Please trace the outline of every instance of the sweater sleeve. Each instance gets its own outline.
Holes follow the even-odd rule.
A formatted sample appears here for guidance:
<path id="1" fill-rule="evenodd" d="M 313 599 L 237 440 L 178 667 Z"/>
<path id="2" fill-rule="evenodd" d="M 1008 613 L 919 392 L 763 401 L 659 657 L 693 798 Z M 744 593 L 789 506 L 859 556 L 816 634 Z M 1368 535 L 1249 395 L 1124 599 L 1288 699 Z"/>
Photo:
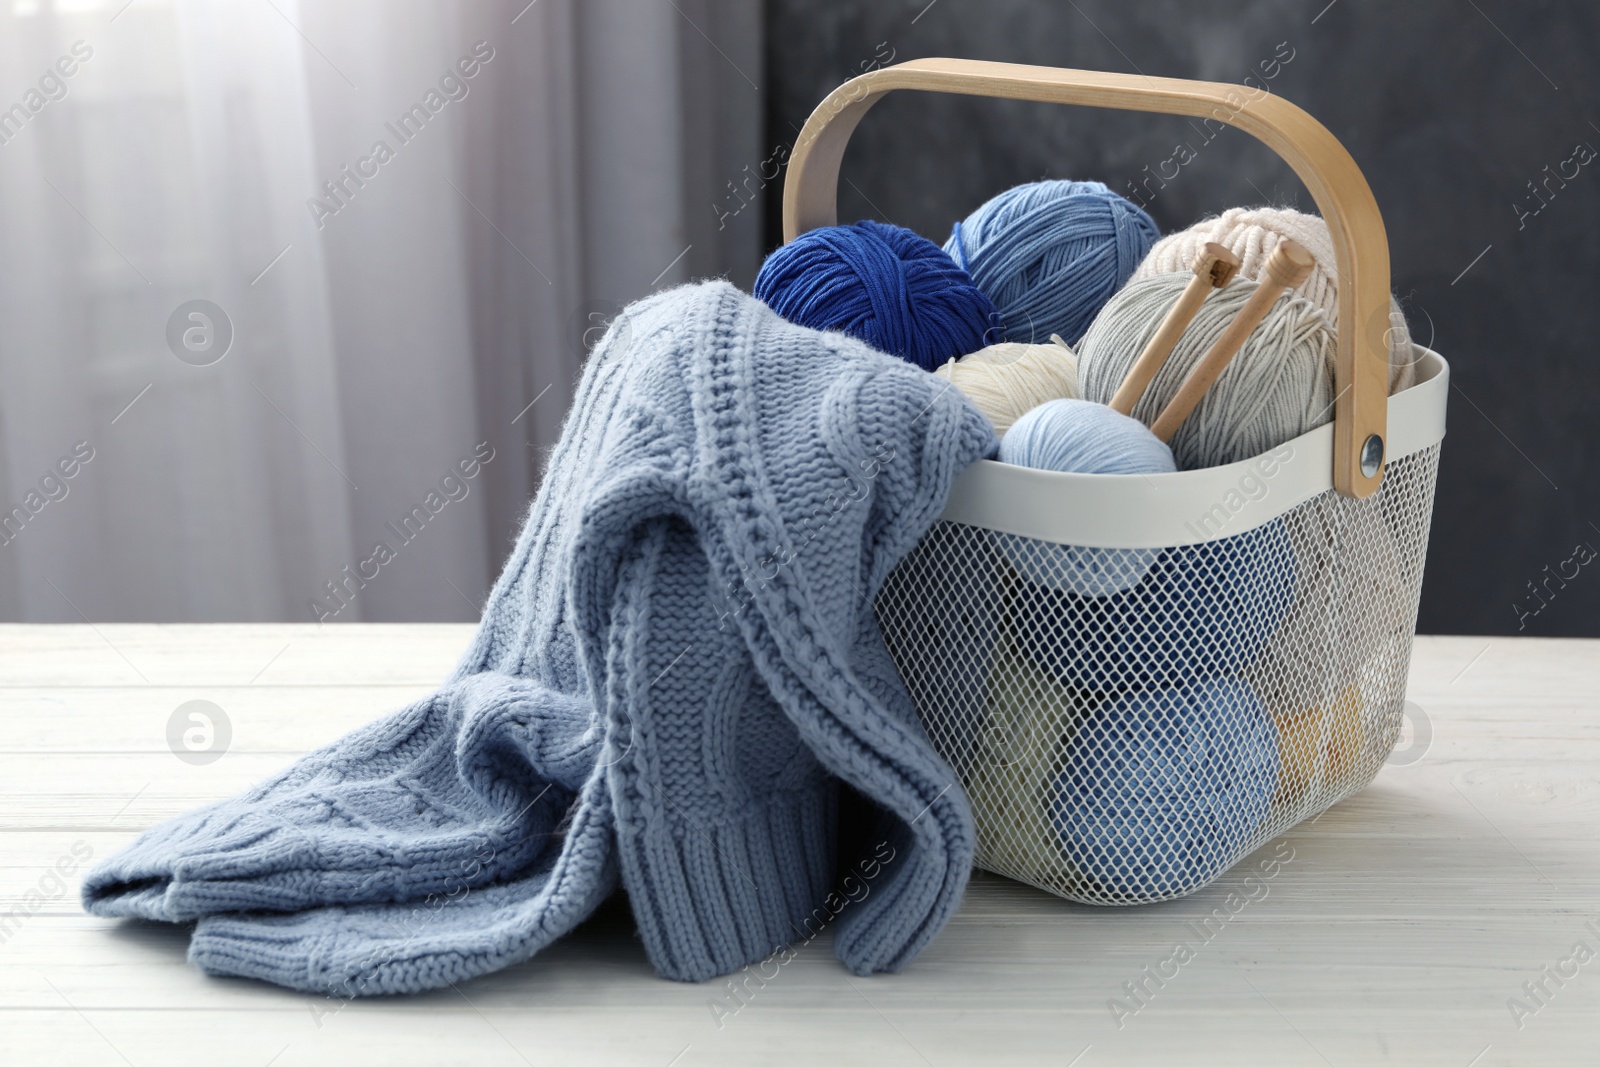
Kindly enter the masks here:
<path id="1" fill-rule="evenodd" d="M 345 999 L 357 996 L 419 992 L 477 977 L 526 960 L 582 922 L 615 890 L 617 874 L 611 815 L 602 767 L 596 767 L 546 839 L 554 844 L 531 865 L 506 881 L 469 885 L 464 876 L 448 888 L 398 902 L 316 907 L 293 913 L 228 913 L 201 917 L 190 944 L 189 959 L 208 973 L 261 979 L 287 987 Z M 474 865 L 485 855 L 468 857 Z"/>
<path id="2" fill-rule="evenodd" d="M 936 378 L 883 355 L 841 344 L 831 365 L 797 387 L 815 389 L 811 403 L 789 405 L 813 419 L 803 432 L 755 437 L 742 428 L 771 422 L 753 415 L 772 390 L 770 362 L 713 364 L 705 372 L 707 454 L 716 457 L 715 475 L 706 479 L 707 548 L 720 581 L 739 583 L 749 607 L 737 617 L 744 639 L 767 688 L 823 766 L 884 811 L 867 891 L 840 912 L 834 942 L 839 958 L 857 974 L 899 969 L 929 944 L 959 907 L 975 851 L 971 811 L 957 778 L 931 744 L 873 626 L 863 625 L 879 583 L 937 519 L 957 474 L 995 449 L 993 430 L 971 403 Z M 822 497 L 821 519 L 813 519 L 819 487 L 834 483 L 841 488 Z"/>
<path id="3" fill-rule="evenodd" d="M 514 876 L 538 863 L 597 758 L 600 733 L 588 703 L 524 680 L 488 673 L 467 677 L 298 761 L 292 766 L 241 796 L 193 811 L 153 828 L 90 872 L 83 885 L 83 905 L 93 914 L 179 922 L 228 911 L 291 911 L 314 906 L 414 900 Z"/>
<path id="4" fill-rule="evenodd" d="M 762 683 L 712 584 L 707 559 L 693 531 L 680 519 L 659 516 L 644 521 L 611 553 L 580 554 L 575 586 L 595 589 L 594 604 L 610 593 L 605 618 L 581 629 L 596 636 L 592 657 L 604 663 L 606 719 L 616 758 L 606 760 L 622 877 L 645 949 L 664 977 L 697 982 L 758 962 L 784 946 L 816 936 L 827 923 L 827 913 L 819 909 L 833 877 L 837 785 L 802 742 L 797 731 Z"/>

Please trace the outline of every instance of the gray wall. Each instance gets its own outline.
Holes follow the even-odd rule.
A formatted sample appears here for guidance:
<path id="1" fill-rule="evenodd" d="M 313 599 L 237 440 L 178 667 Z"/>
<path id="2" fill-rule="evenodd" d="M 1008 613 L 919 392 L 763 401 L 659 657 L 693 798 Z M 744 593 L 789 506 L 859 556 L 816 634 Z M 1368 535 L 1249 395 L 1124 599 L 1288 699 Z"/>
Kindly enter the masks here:
<path id="1" fill-rule="evenodd" d="M 943 55 L 1237 82 L 1270 71 L 1267 87 L 1308 109 L 1342 140 L 1365 172 L 1384 214 L 1391 243 L 1393 282 L 1417 339 L 1446 355 L 1454 377 L 1419 630 L 1442 633 L 1600 635 L 1600 561 L 1581 563 L 1600 548 L 1596 337 L 1600 332 L 1600 157 L 1537 202 L 1527 183 L 1545 181 L 1583 143 L 1600 150 L 1600 69 L 1592 51 L 1600 37 L 1600 5 L 1588 2 L 1382 3 L 1372 0 L 1261 0 L 1247 2 L 974 0 L 767 0 L 768 149 L 789 144 L 814 105 L 839 82 L 892 54 L 893 61 Z M 1096 178 L 1120 191 L 1199 136 L 1186 120 L 921 94 L 895 94 L 866 117 L 844 161 L 839 218 L 888 218 L 942 242 L 952 221 L 1008 185 L 1044 177 Z M 1209 143 L 1148 205 L 1165 232 L 1234 205 L 1269 202 L 1315 210 L 1309 195 L 1288 168 L 1247 135 L 1229 129 Z M 767 198 L 767 246 L 779 243 L 778 195 Z"/>

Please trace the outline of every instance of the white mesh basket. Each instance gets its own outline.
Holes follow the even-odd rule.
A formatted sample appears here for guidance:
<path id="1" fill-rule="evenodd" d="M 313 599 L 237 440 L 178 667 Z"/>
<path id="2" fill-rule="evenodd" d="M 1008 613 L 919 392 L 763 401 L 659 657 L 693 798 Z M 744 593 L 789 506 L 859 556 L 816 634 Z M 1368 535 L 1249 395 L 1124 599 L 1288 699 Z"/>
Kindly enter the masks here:
<path id="1" fill-rule="evenodd" d="M 1282 154 L 1306 180 L 1335 236 L 1341 288 L 1336 420 L 1251 460 L 1198 471 L 1126 476 L 1061 474 L 982 460 L 961 476 L 938 523 L 888 580 L 875 605 L 886 642 L 934 743 L 961 780 L 977 818 L 979 866 L 1075 900 L 1102 905 L 1166 900 L 1199 889 L 1264 842 L 1367 784 L 1399 736 L 1448 390 L 1448 366 L 1436 353 L 1417 348 L 1416 385 L 1388 399 L 1388 261 L 1381 221 L 1364 180 L 1337 141 L 1305 113 L 1277 97 L 1264 97 L 1215 116 L 1254 133 Z M 835 91 L 812 115 L 791 157 L 785 192 L 786 236 L 833 222 L 833 192 L 845 141 L 864 110 L 891 88 L 917 88 L 1206 115 L 1238 87 L 952 60 L 923 60 L 866 74 Z"/>
<path id="2" fill-rule="evenodd" d="M 1333 426 L 1324 426 L 1258 458 L 1207 470 L 1144 477 L 1055 474 L 982 461 L 962 476 L 940 521 L 891 576 L 875 604 L 885 639 L 933 740 L 967 789 L 977 823 L 979 866 L 1085 903 L 1122 904 L 1168 899 L 1199 888 L 1262 843 L 1364 786 L 1376 773 L 1399 735 L 1449 379 L 1443 359 L 1422 350 L 1418 384 L 1389 403 L 1391 459 L 1378 492 L 1362 500 L 1339 494 L 1330 484 Z"/>

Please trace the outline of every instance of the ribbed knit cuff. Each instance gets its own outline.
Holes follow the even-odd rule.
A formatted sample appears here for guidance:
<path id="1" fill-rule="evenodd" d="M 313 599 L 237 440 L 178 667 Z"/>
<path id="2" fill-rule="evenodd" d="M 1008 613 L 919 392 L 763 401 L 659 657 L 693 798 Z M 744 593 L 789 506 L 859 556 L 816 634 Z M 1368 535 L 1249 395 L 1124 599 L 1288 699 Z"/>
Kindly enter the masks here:
<path id="1" fill-rule="evenodd" d="M 587 864 L 585 876 L 569 891 L 551 891 L 549 874 L 471 892 L 459 900 L 380 906 L 322 908 L 288 915 L 221 915 L 208 917 L 197 923 L 187 958 L 209 974 L 259 979 L 292 989 L 343 999 L 420 992 L 479 977 L 526 960 L 584 920 L 616 887 L 615 863 Z"/>
<path id="2" fill-rule="evenodd" d="M 565 890 L 553 890 L 549 870 L 514 883 L 470 891 L 454 901 L 443 897 L 397 905 L 319 908 L 292 914 L 218 915 L 200 919 L 191 941 L 187 958 L 209 974 L 260 979 L 285 987 L 340 998 L 420 992 L 477 977 L 526 960 L 585 919 L 616 888 L 615 864 L 599 856 L 584 865 L 585 874 Z"/>
<path id="3" fill-rule="evenodd" d="M 98 865 L 84 880 L 81 897 L 86 911 L 102 917 L 134 917 L 178 923 L 225 912 L 292 911 L 332 904 L 358 904 L 408 900 L 487 883 L 502 873 L 523 870 L 548 848 L 548 830 L 573 798 L 571 792 L 552 786 L 540 795 L 538 807 L 530 806 L 518 827 L 466 825 L 428 839 L 405 841 L 399 833 L 379 831 L 328 833 L 326 822 L 307 822 L 307 830 L 269 808 L 235 800 L 182 816 L 148 831 L 127 848 Z"/>
<path id="4" fill-rule="evenodd" d="M 588 702 L 523 680 L 486 672 L 466 678 L 297 761 L 275 778 L 239 797 L 188 813 L 153 828 L 91 871 L 83 883 L 83 907 L 95 915 L 181 922 L 223 912 L 292 911 L 323 906 L 396 903 L 518 877 L 547 851 L 551 832 L 596 764 L 599 737 Z"/>
<path id="5" fill-rule="evenodd" d="M 101 917 L 133 917 L 181 923 L 221 911 L 252 910 L 283 910 L 306 906 L 309 897 L 303 869 L 312 846 L 304 833 L 282 820 L 230 800 L 191 812 L 147 830 L 129 846 L 96 866 L 81 885 L 84 910 Z"/>
<path id="6" fill-rule="evenodd" d="M 408 993 L 443 987 L 523 962 L 586 919 L 616 888 L 618 877 L 610 809 L 602 774 L 597 774 L 581 795 L 564 830 L 560 851 L 515 881 L 439 894 L 397 904 L 320 907 L 293 914 L 232 914 L 209 916 L 198 922 L 189 948 L 189 960 L 210 974 L 260 979 L 293 989 L 339 998 Z"/>
<path id="7" fill-rule="evenodd" d="M 624 880 L 639 932 L 653 965 L 662 976 L 680 981 L 703 981 L 757 962 L 786 946 L 817 936 L 830 914 L 822 906 L 833 881 L 837 783 L 829 779 L 806 791 L 773 794 L 746 808 L 737 818 L 712 821 L 677 807 L 658 825 L 617 828 Z"/>

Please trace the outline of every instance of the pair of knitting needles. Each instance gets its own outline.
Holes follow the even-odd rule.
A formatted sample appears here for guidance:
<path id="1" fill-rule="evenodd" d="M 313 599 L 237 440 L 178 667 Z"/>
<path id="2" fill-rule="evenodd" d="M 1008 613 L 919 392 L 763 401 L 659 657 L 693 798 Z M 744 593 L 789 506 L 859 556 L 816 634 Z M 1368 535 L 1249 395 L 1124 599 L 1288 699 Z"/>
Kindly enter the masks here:
<path id="1" fill-rule="evenodd" d="M 1176 394 L 1151 425 L 1152 434 L 1168 443 L 1285 289 L 1297 288 L 1307 277 L 1316 263 L 1310 253 L 1299 243 L 1286 239 L 1278 241 L 1262 270 L 1256 290 L 1191 371 Z M 1128 416 L 1170 354 L 1211 290 L 1223 288 L 1236 274 L 1241 260 L 1221 244 L 1207 242 L 1197 253 L 1192 264 L 1194 275 L 1132 367 L 1108 406 Z"/>

